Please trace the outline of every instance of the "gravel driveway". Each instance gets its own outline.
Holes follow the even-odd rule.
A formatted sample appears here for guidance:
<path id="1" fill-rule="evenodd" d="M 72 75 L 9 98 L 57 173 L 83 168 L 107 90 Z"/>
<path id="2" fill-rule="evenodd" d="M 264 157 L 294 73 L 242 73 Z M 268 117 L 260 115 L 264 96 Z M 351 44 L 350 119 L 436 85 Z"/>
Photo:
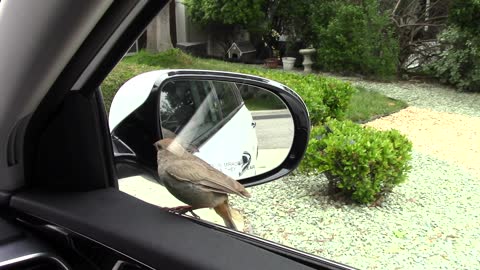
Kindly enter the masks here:
<path id="1" fill-rule="evenodd" d="M 326 179 L 322 176 L 291 176 L 266 184 L 251 188 L 252 198 L 248 201 L 232 197 L 233 205 L 245 215 L 247 228 L 251 233 L 279 243 L 362 269 L 480 269 L 480 182 L 480 144 L 480 95 L 454 92 L 446 87 L 428 84 L 404 83 L 373 83 L 351 78 L 340 78 L 407 102 L 412 106 L 393 115 L 379 119 L 368 124 L 380 129 L 396 128 L 409 137 L 414 145 L 412 168 L 407 181 L 394 189 L 393 193 L 386 197 L 381 207 L 371 207 L 343 204 L 329 201 L 325 195 Z"/>

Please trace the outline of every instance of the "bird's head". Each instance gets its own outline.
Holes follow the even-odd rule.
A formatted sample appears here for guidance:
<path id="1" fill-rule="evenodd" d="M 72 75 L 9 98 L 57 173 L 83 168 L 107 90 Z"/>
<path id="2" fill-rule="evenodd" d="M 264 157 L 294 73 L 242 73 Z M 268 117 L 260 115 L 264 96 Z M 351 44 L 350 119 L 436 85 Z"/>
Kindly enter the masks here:
<path id="1" fill-rule="evenodd" d="M 166 150 L 172 153 L 180 156 L 187 152 L 194 153 L 194 152 L 198 152 L 198 149 L 196 147 L 192 146 L 183 147 L 181 143 L 178 140 L 170 138 L 165 138 L 154 143 L 154 145 L 158 151 L 162 150 Z"/>
<path id="2" fill-rule="evenodd" d="M 193 145 L 188 145 L 184 146 L 178 139 L 170 138 L 165 138 L 163 139 L 158 141 L 153 145 L 156 147 L 157 151 L 162 150 L 167 150 L 171 152 L 179 152 L 181 149 L 182 153 L 186 150 L 187 151 L 192 154 L 199 151 L 197 147 Z"/>
<path id="3" fill-rule="evenodd" d="M 154 143 L 155 148 L 156 146 L 157 151 L 164 150 L 166 150 L 168 147 L 174 140 L 170 138 L 166 138 L 158 141 Z"/>

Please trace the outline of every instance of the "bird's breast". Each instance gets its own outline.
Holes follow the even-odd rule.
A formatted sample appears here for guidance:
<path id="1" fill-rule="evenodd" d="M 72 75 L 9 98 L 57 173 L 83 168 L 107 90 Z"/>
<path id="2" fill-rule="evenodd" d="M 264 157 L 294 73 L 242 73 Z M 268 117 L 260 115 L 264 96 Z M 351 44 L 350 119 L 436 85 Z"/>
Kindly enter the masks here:
<path id="1" fill-rule="evenodd" d="M 181 201 L 187 204 L 196 208 L 210 208 L 215 207 L 224 202 L 227 198 L 228 195 L 214 192 L 206 191 L 202 189 L 197 185 L 190 182 L 174 180 L 176 182 L 170 181 L 165 181 L 165 186 L 169 192 Z"/>

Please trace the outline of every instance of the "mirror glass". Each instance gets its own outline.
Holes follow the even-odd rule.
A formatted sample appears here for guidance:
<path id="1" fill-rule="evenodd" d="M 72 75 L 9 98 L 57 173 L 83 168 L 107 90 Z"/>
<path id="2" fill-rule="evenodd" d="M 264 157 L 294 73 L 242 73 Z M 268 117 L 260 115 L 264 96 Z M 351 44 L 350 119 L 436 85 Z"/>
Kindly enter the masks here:
<path id="1" fill-rule="evenodd" d="M 205 80 L 178 79 L 167 82 L 160 88 L 159 119 L 163 138 L 173 138 L 183 146 L 188 151 L 202 159 L 217 169 L 235 179 L 241 179 L 261 174 L 275 168 L 284 161 L 292 145 L 294 129 L 291 113 L 281 99 L 269 91 L 255 86 L 225 81 Z"/>

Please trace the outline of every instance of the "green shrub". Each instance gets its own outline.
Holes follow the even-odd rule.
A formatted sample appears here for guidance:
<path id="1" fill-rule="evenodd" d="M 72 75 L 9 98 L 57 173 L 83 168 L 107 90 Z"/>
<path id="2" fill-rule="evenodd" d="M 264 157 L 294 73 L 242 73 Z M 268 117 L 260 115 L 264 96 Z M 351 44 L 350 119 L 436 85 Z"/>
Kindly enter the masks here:
<path id="1" fill-rule="evenodd" d="M 439 38 L 443 48 L 438 59 L 430 64 L 427 68 L 428 71 L 440 79 L 440 81 L 453 85 L 458 89 L 464 91 L 480 91 L 480 37 L 472 34 L 457 27 L 451 26 L 442 33 Z"/>
<path id="2" fill-rule="evenodd" d="M 366 0 L 359 4 L 342 1 L 335 1 L 336 8 L 333 16 L 326 24 L 325 19 L 319 16 L 314 28 L 316 39 L 315 46 L 317 49 L 317 63 L 321 69 L 337 72 L 350 73 L 357 73 L 382 79 L 388 79 L 396 75 L 399 50 L 398 42 L 394 37 L 389 18 L 386 14 L 379 12 L 378 4 L 376 0 Z M 324 12 L 323 7 L 320 11 Z"/>
<path id="3" fill-rule="evenodd" d="M 365 203 L 373 202 L 380 198 L 383 194 L 392 190 L 394 186 L 404 181 L 410 168 L 408 163 L 411 158 L 412 143 L 396 130 L 384 131 L 379 131 L 369 127 L 364 127 L 349 121 L 330 120 L 325 126 L 318 126 L 313 128 L 306 155 L 300 166 L 300 172 L 308 172 L 325 173 L 330 185 L 340 190 L 356 202 Z"/>
<path id="4" fill-rule="evenodd" d="M 309 111 L 310 117 L 313 125 L 323 123 L 330 118 L 340 119 L 344 118 L 346 110 L 355 91 L 355 89 L 349 84 L 335 79 L 322 77 L 311 74 L 307 75 L 267 70 L 242 69 L 237 72 L 255 75 L 267 78 L 281 83 L 295 90 L 302 98 L 305 102 Z"/>
<path id="5" fill-rule="evenodd" d="M 274 15 L 272 19 L 272 27 L 280 33 L 286 34 L 288 37 L 287 50 L 290 49 L 288 56 L 294 56 L 298 53 L 298 57 L 301 57 L 298 50 L 314 43 L 315 37 L 313 29 L 314 24 L 312 22 L 316 24 L 327 24 L 330 19 L 335 12 L 334 1 L 332 0 L 303 0 L 301 1 L 271 1 L 274 7 L 269 10 L 274 11 Z M 315 13 L 311 11 L 315 9 Z M 294 47 L 301 46 L 298 48 Z"/>
<path id="6" fill-rule="evenodd" d="M 263 0 L 238 0 L 234 1 L 222 0 L 185 0 L 185 4 L 188 10 L 190 19 L 194 22 L 204 25 L 213 24 L 223 24 L 232 25 L 239 24 L 243 26 L 249 26 L 262 20 L 265 16 L 263 8 L 264 2 Z"/>
<path id="7" fill-rule="evenodd" d="M 313 124 L 317 124 L 325 122 L 328 118 L 335 118 L 342 119 L 353 95 L 355 90 L 350 84 L 334 79 L 311 74 L 307 75 L 253 67 L 245 68 L 245 65 L 241 65 L 211 60 L 207 60 L 196 58 L 184 53 L 177 49 L 173 49 L 157 54 L 153 54 L 143 51 L 133 56 L 126 58 L 119 63 L 102 84 L 102 90 L 106 102 L 107 110 L 114 95 L 121 85 L 131 78 L 138 74 L 152 70 L 168 68 L 185 68 L 221 70 L 254 75 L 263 77 L 277 81 L 295 90 L 302 98 L 306 103 Z"/>
<path id="8" fill-rule="evenodd" d="M 479 25 L 480 15 L 480 0 L 455 0 L 452 3 L 449 13 L 449 27 L 440 34 L 438 39 L 441 45 L 442 50 L 439 57 L 426 68 L 428 72 L 439 78 L 442 82 L 452 84 L 458 89 L 464 91 L 475 91 L 480 92 L 480 29 Z"/>
<path id="9" fill-rule="evenodd" d="M 480 35 L 480 29 L 479 25 L 480 19 L 480 0 L 454 0 L 451 5 L 449 13 L 449 23 L 457 26 L 463 30 L 467 31 L 474 35 Z"/>

